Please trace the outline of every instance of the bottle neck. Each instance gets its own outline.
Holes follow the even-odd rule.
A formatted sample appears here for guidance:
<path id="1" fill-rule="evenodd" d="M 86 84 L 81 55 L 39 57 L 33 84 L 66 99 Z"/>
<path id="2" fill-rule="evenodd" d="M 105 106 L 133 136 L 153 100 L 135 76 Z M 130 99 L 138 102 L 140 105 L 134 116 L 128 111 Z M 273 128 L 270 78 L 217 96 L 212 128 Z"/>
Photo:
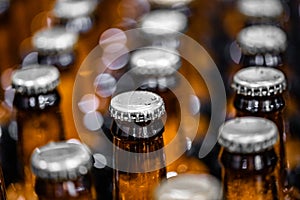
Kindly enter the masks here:
<path id="1" fill-rule="evenodd" d="M 280 17 L 252 17 L 248 17 L 245 22 L 245 26 L 248 27 L 258 25 L 269 25 L 278 27 L 282 27 L 283 26 L 282 19 L 281 21 Z"/>
<path id="2" fill-rule="evenodd" d="M 280 112 L 284 109 L 285 105 L 285 101 L 282 94 L 272 96 L 264 97 L 260 97 L 244 96 L 239 94 L 235 94 L 235 96 L 233 102 L 235 109 L 243 113 L 249 113 L 256 114 L 254 113 L 267 114 L 271 114 L 275 112 Z"/>
<path id="3" fill-rule="evenodd" d="M 66 27 L 67 30 L 77 33 L 85 33 L 89 32 L 92 28 L 95 22 L 95 17 L 91 15 L 92 16 L 86 15 L 88 16 L 84 16 L 72 18 L 60 18 L 52 17 L 52 24 L 55 25 L 62 26 Z"/>
<path id="4" fill-rule="evenodd" d="M 147 142 L 153 140 L 154 140 L 158 137 L 162 137 L 162 133 L 164 132 L 164 127 L 163 123 L 161 119 L 145 122 L 128 122 L 117 120 L 113 121 L 111 130 L 114 137 L 117 138 L 122 141 L 133 142 L 133 143 L 137 142 Z"/>
<path id="5" fill-rule="evenodd" d="M 275 174 L 274 170 L 276 166 L 277 158 L 276 154 L 273 148 L 259 153 L 247 154 L 231 153 L 224 149 L 221 152 L 220 159 L 223 166 L 223 177 L 224 195 L 225 199 L 239 199 L 243 200 L 254 199 L 278 199 L 278 189 L 276 183 Z"/>
<path id="6" fill-rule="evenodd" d="M 84 200 L 88 199 L 92 199 L 91 188 L 92 187 L 90 175 L 88 174 L 84 176 L 81 176 L 78 178 L 74 180 L 62 181 L 56 181 L 39 178 L 36 178 L 35 187 L 35 191 L 38 196 L 38 198 L 44 200 L 65 199 Z"/>
<path id="7" fill-rule="evenodd" d="M 74 63 L 75 61 L 75 52 L 71 51 L 67 51 L 69 52 L 55 52 L 51 53 L 39 52 L 38 55 L 38 63 L 40 64 L 53 65 L 57 67 L 58 69 L 63 70 L 70 68 Z"/>
<path id="8" fill-rule="evenodd" d="M 283 55 L 281 54 L 269 52 L 265 52 L 267 53 L 261 54 L 250 55 L 242 54 L 240 61 L 240 65 L 244 66 L 242 67 L 252 66 L 256 66 L 275 67 L 279 67 L 283 65 Z"/>
<path id="9" fill-rule="evenodd" d="M 53 107 L 58 106 L 60 102 L 60 96 L 58 91 L 56 90 L 58 89 L 53 89 L 55 90 L 50 91 L 47 93 L 43 94 L 29 95 L 17 93 L 15 95 L 13 103 L 16 108 L 20 110 L 34 110 L 38 111 Z"/>

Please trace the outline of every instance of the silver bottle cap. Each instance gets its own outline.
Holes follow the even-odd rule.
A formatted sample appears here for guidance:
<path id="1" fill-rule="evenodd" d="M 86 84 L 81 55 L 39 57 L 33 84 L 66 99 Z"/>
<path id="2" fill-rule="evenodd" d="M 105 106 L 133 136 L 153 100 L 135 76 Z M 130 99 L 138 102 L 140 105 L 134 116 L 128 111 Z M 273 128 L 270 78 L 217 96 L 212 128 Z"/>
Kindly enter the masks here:
<path id="1" fill-rule="evenodd" d="M 208 174 L 180 174 L 170 178 L 162 182 L 155 190 L 154 195 L 155 200 L 179 200 L 177 199 L 184 200 L 222 200 L 222 190 L 221 183 L 214 177 Z"/>
<path id="2" fill-rule="evenodd" d="M 258 117 L 241 117 L 230 120 L 226 122 L 220 127 L 219 132 L 219 136 L 218 141 L 220 145 L 224 147 L 228 151 L 234 153 L 253 153 L 260 152 L 267 149 L 271 148 L 277 141 L 278 137 L 278 130 L 276 124 L 270 120 Z"/>
<path id="3" fill-rule="evenodd" d="M 15 89 L 17 93 L 27 94 L 30 95 L 35 94 L 46 93 L 56 88 L 59 82 L 60 74 L 57 68 L 53 66 L 47 65 L 40 65 L 36 64 L 34 65 L 26 66 L 26 68 L 16 70 L 13 74 L 12 77 L 12 85 Z"/>
<path id="4" fill-rule="evenodd" d="M 283 12 L 283 6 L 280 0 L 238 0 L 237 3 L 238 10 L 244 15 L 249 17 L 260 18 L 275 18 L 280 16 Z"/>
<path id="5" fill-rule="evenodd" d="M 237 37 L 237 42 L 241 49 L 244 54 L 248 54 L 252 55 L 271 52 L 278 53 L 285 51 L 285 50 L 287 46 L 287 37 L 283 30 L 275 26 L 267 25 L 254 25 L 256 26 L 251 26 L 243 29 L 239 33 Z"/>
<path id="6" fill-rule="evenodd" d="M 178 11 L 172 10 L 155 10 L 145 15 L 141 18 L 139 26 L 144 34 L 148 35 L 151 37 L 166 37 L 170 36 L 172 37 L 177 36 L 179 32 L 183 32 L 185 29 L 187 25 L 187 17 L 182 13 Z"/>
<path id="7" fill-rule="evenodd" d="M 181 65 L 181 60 L 178 54 L 163 49 L 155 48 L 143 48 L 145 49 L 140 49 L 133 52 L 130 59 L 130 65 L 132 69 L 133 72 L 138 75 L 147 76 L 156 76 L 154 77 L 162 76 L 166 76 L 174 74 L 180 67 Z"/>
<path id="8" fill-rule="evenodd" d="M 73 180 L 79 177 L 87 174 L 91 168 L 93 164 L 93 159 L 92 155 L 88 149 L 85 145 L 72 143 L 60 142 L 53 142 L 43 146 L 35 149 L 31 157 L 31 167 L 32 171 L 37 177 L 45 179 L 60 180 Z"/>
<path id="9" fill-rule="evenodd" d="M 234 75 L 233 80 L 232 88 L 239 94 L 246 96 L 258 96 L 260 97 L 265 96 L 269 96 L 278 94 L 282 93 L 286 88 L 286 80 L 284 74 L 279 70 L 274 68 L 270 68 L 262 67 L 254 66 L 256 67 L 248 67 L 240 70 Z"/>
<path id="10" fill-rule="evenodd" d="M 143 122 L 152 121 L 159 118 L 163 116 L 165 112 L 165 108 L 164 103 L 161 97 L 155 93 L 144 91 L 129 91 L 131 92 L 126 92 L 119 94 L 112 98 L 110 105 L 110 115 L 115 119 L 123 121 L 132 122 Z"/>
<path id="11" fill-rule="evenodd" d="M 71 51 L 75 48 L 74 47 L 78 40 L 78 36 L 76 33 L 70 32 L 69 32 L 65 29 L 61 27 L 53 27 L 49 28 L 45 28 L 35 33 L 32 39 L 32 43 L 35 48 L 39 51 L 44 52 L 58 52 L 63 51 L 61 52 L 67 51 Z"/>
<path id="12" fill-rule="evenodd" d="M 81 17 L 86 16 L 90 16 L 95 10 L 98 4 L 98 1 L 96 0 L 57 0 L 53 10 L 54 16 L 58 17 L 59 18 L 64 18 L 68 19 Z"/>

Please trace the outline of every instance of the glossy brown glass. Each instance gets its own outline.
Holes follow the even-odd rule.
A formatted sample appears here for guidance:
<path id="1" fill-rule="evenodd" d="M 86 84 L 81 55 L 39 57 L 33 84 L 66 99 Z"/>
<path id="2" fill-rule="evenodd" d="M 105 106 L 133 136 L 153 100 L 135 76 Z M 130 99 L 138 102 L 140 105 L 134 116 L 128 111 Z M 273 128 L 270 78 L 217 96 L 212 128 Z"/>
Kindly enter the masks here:
<path id="1" fill-rule="evenodd" d="M 236 117 L 251 116 L 262 117 L 270 120 L 274 122 L 277 126 L 279 133 L 279 141 L 278 146 L 274 146 L 279 156 L 279 167 L 280 173 L 279 182 L 281 188 L 289 187 L 287 180 L 287 165 L 285 141 L 286 135 L 285 125 L 285 121 L 283 116 L 283 112 L 285 105 L 285 101 L 283 95 L 284 94 L 280 94 L 262 97 L 257 97 L 247 96 L 236 94 L 233 101 L 234 106 L 236 110 Z"/>
<path id="2" fill-rule="evenodd" d="M 232 153 L 226 150 L 227 149 L 222 149 L 220 153 L 220 160 L 223 166 L 223 183 L 224 199 L 229 200 L 255 200 L 259 199 L 270 200 L 275 200 L 279 198 L 276 182 L 276 177 L 275 170 L 276 166 L 277 158 L 274 148 L 272 148 L 261 152 L 249 154 L 236 153 Z"/>
<path id="3" fill-rule="evenodd" d="M 60 96 L 57 90 L 55 89 L 44 94 L 30 95 L 16 93 L 14 100 L 14 105 L 17 110 L 16 118 L 18 126 L 18 149 L 19 155 L 25 168 L 25 177 L 29 178 L 27 175 L 31 174 L 29 169 L 30 163 L 30 158 L 31 154 L 35 148 L 46 144 L 51 141 L 59 141 L 65 139 L 64 132 L 63 123 L 59 105 L 60 101 Z"/>
<path id="4" fill-rule="evenodd" d="M 125 200 L 129 199 L 144 200 L 150 199 L 154 189 L 166 176 L 166 168 L 161 168 L 153 171 L 137 173 L 128 172 L 132 169 L 151 169 L 153 165 L 158 165 L 158 167 L 165 162 L 164 154 L 162 154 L 160 150 L 164 147 L 163 135 L 164 128 L 161 119 L 157 119 L 157 120 L 139 123 L 134 127 L 142 129 L 148 126 L 159 127 L 156 134 L 149 133 L 150 137 L 146 138 L 137 138 L 126 133 L 122 130 L 128 130 L 129 132 L 138 131 L 132 129 L 132 125 L 128 122 L 118 122 L 114 121 L 112 125 L 112 132 L 114 135 L 114 142 L 115 146 L 123 150 L 134 153 L 138 153 L 138 155 L 131 154 L 131 158 L 120 157 L 115 148 L 114 156 L 116 165 L 117 167 L 121 162 L 123 166 L 126 163 L 128 169 L 126 172 L 115 169 L 114 172 L 114 199 L 119 200 Z M 149 156 L 150 152 L 155 152 L 155 156 Z"/>

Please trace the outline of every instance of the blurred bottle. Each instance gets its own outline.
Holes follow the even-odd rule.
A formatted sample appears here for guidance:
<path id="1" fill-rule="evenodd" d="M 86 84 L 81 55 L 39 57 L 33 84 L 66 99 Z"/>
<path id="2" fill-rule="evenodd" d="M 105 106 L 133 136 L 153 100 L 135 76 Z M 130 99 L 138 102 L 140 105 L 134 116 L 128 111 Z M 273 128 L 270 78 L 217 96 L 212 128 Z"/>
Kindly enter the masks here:
<path id="1" fill-rule="evenodd" d="M 58 25 L 63 26 L 67 29 L 66 30 L 78 33 L 83 33 L 87 32 L 93 27 L 94 21 L 94 16 L 93 14 L 96 9 L 98 4 L 98 0 L 57 0 L 52 11 L 53 19 L 53 25 Z"/>
<path id="2" fill-rule="evenodd" d="M 45 28 L 35 33 L 32 39 L 32 43 L 33 47 L 38 53 L 38 62 L 42 64 L 55 65 L 58 69 L 63 70 L 70 68 L 75 61 L 75 57 L 76 59 L 74 48 L 78 38 L 76 33 L 69 32 L 65 29 L 61 27 L 52 27 L 48 28 Z"/>
<path id="3" fill-rule="evenodd" d="M 57 86 L 59 82 L 59 71 L 54 66 L 36 65 L 32 65 L 14 72 L 12 76 L 12 85 L 15 90 L 15 95 L 13 103 L 16 110 L 16 119 L 18 131 L 18 158 L 20 163 L 20 172 L 23 178 L 11 187 L 11 191 L 16 193 L 21 196 L 23 195 L 27 196 L 27 188 L 30 193 L 32 187 L 32 175 L 30 171 L 30 156 L 32 152 L 36 147 L 44 145 L 50 141 L 57 141 L 65 139 L 64 130 L 64 126 L 60 110 L 60 95 L 57 89 Z M 31 199 L 28 195 L 27 198 Z"/>
<path id="4" fill-rule="evenodd" d="M 161 118 L 165 112 L 164 103 L 161 97 L 153 93 L 144 91 L 134 91 L 119 94 L 112 99 L 110 106 L 110 112 L 114 120 L 112 127 L 112 133 L 114 136 L 114 143 L 115 147 L 114 152 L 114 199 L 151 199 L 151 197 L 153 190 L 166 176 L 163 136 L 164 126 Z"/>
<path id="5" fill-rule="evenodd" d="M 220 128 L 218 141 L 222 148 L 220 154 L 220 160 L 223 166 L 223 183 L 224 199 L 241 199 L 239 200 L 248 199 L 280 199 L 278 188 L 276 184 L 276 174 L 275 170 L 277 161 L 277 157 L 274 149 L 274 145 L 277 141 L 278 137 L 277 128 L 274 123 L 266 119 L 254 117 L 244 117 L 242 118 L 238 118 L 225 122 Z"/>
<path id="6" fill-rule="evenodd" d="M 60 199 L 69 200 L 93 200 L 92 189 L 92 184 L 90 171 L 93 164 L 93 158 L 87 147 L 81 144 L 77 144 L 64 142 L 57 142 L 55 143 L 50 143 L 35 149 L 31 157 L 31 168 L 36 177 L 35 180 L 35 191 L 39 200 L 62 200 Z"/>
<path id="7" fill-rule="evenodd" d="M 224 81 L 227 81 L 226 76 L 227 71 L 229 66 L 239 63 L 241 53 L 235 41 L 238 34 L 243 28 L 254 25 L 272 25 L 282 27 L 284 27 L 284 9 L 282 4 L 280 0 L 243 0 L 233 1 L 222 1 L 219 6 L 221 7 L 219 12 L 221 21 L 219 21 L 222 25 L 220 30 L 214 32 L 213 42 L 215 51 L 217 55 L 216 61 L 220 71 L 221 71 L 221 74 L 225 74 Z"/>
<path id="8" fill-rule="evenodd" d="M 184 105 L 189 104 L 189 100 L 184 98 L 189 94 L 187 88 L 180 84 L 182 80 L 177 70 L 181 67 L 181 59 L 176 53 L 161 49 L 153 48 L 149 48 L 139 49 L 133 52 L 131 56 L 130 62 L 132 77 L 136 83 L 136 86 L 141 90 L 145 90 L 153 92 L 161 96 L 164 101 L 167 115 L 167 119 L 165 124 L 164 141 L 165 145 L 170 145 L 165 150 L 167 163 L 171 163 L 167 167 L 168 174 L 190 173 L 208 173 L 208 169 L 198 159 L 187 156 L 188 146 L 188 139 L 189 134 L 184 132 L 185 129 L 179 126 L 184 125 L 188 126 L 191 124 L 185 123 L 181 116 L 186 116 L 186 118 L 191 117 L 183 111 L 189 106 L 181 106 L 183 103 Z"/>
<path id="9" fill-rule="evenodd" d="M 146 40 L 147 44 L 154 46 L 157 46 L 165 48 L 175 49 L 179 47 L 180 43 L 180 33 L 184 32 L 187 26 L 187 17 L 182 13 L 175 10 L 171 10 L 163 9 L 161 10 L 155 10 L 143 16 L 139 21 L 137 26 L 140 28 L 141 36 L 143 38 Z"/>
<path id="10" fill-rule="evenodd" d="M 208 174 L 182 174 L 175 177 L 173 177 L 163 181 L 160 186 L 155 189 L 154 196 L 154 200 L 175 200 L 179 199 L 184 200 L 222 200 L 222 189 L 220 181 L 214 177 Z"/>

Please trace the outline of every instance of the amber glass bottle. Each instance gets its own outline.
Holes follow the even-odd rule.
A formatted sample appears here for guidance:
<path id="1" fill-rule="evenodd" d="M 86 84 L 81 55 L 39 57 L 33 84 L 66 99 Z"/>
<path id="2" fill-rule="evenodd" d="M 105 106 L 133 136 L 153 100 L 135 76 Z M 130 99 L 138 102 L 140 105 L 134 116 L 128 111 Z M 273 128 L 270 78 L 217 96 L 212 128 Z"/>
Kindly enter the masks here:
<path id="1" fill-rule="evenodd" d="M 114 136 L 114 143 L 115 147 L 114 152 L 114 199 L 133 199 L 142 200 L 150 199 L 154 188 L 166 177 L 163 136 L 164 128 L 161 117 L 164 115 L 165 111 L 164 103 L 161 97 L 153 93 L 145 91 L 134 91 L 132 92 L 125 92 L 117 95 L 111 100 L 110 109 L 110 113 L 114 120 L 111 131 Z"/>
<path id="2" fill-rule="evenodd" d="M 186 200 L 193 200 L 197 199 L 206 200 L 222 200 L 222 190 L 220 181 L 211 175 L 207 174 L 181 174 L 179 175 L 168 179 L 163 181 L 160 186 L 155 189 L 154 196 L 154 200 L 166 200 L 164 199 L 173 200 L 179 200 L 177 199 Z"/>
<path id="3" fill-rule="evenodd" d="M 278 138 L 277 126 L 271 121 L 263 118 L 253 117 L 242 117 L 233 119 L 226 122 L 220 127 L 218 141 L 222 148 L 220 154 L 220 160 L 223 166 L 223 183 L 224 199 L 230 200 L 232 199 L 236 200 L 265 199 L 271 200 L 280 199 L 276 180 L 275 170 L 277 161 L 277 157 L 274 149 L 274 145 Z"/>
<path id="4" fill-rule="evenodd" d="M 146 41 L 149 45 L 156 46 L 160 46 L 165 48 L 169 48 L 176 49 L 181 44 L 179 39 L 180 33 L 184 32 L 187 27 L 187 17 L 182 13 L 178 11 L 174 10 L 160 9 L 162 10 L 155 10 L 146 14 L 139 20 L 138 24 L 138 28 L 140 28 L 141 35 Z"/>
<path id="5" fill-rule="evenodd" d="M 277 125 L 279 133 L 279 146 L 275 146 L 279 157 L 279 184 L 283 191 L 284 192 L 288 192 L 287 171 L 286 142 L 287 135 L 286 132 L 285 119 L 283 115 L 283 111 L 285 106 L 285 101 L 283 93 L 286 89 L 286 80 L 284 74 L 280 71 L 274 68 L 258 67 L 248 67 L 237 72 L 234 77 L 232 86 L 235 91 L 235 95 L 233 100 L 233 104 L 236 111 L 235 116 L 241 117 L 242 116 L 254 116 L 266 118 L 272 121 Z"/>
<path id="6" fill-rule="evenodd" d="M 32 44 L 34 48 L 38 53 L 38 63 L 43 64 L 53 65 L 57 67 L 61 70 L 67 69 L 69 67 L 74 63 L 75 57 L 74 47 L 76 43 L 78 38 L 77 34 L 70 32 L 66 31 L 63 27 L 52 27 L 48 28 L 45 28 L 35 33 L 32 38 Z"/>
<path id="7" fill-rule="evenodd" d="M 93 158 L 87 147 L 81 144 L 62 142 L 54 142 L 38 148 L 34 151 L 31 157 L 31 168 L 36 177 L 35 180 L 35 191 L 39 200 L 93 200 L 92 191 L 92 185 L 90 171 L 93 164 Z"/>
<path id="8" fill-rule="evenodd" d="M 26 176 L 30 171 L 28 167 L 30 166 L 30 156 L 33 150 L 37 147 L 45 144 L 51 141 L 56 141 L 64 139 L 64 131 L 62 118 L 60 110 L 60 96 L 58 91 L 56 88 L 59 82 L 59 71 L 54 66 L 40 65 L 33 65 L 23 69 L 16 70 L 12 76 L 12 84 L 15 89 L 14 105 L 17 111 L 16 118 L 18 130 L 18 139 L 19 157 L 22 161 L 25 167 Z"/>
<path id="9" fill-rule="evenodd" d="M 197 172 L 202 172 L 207 174 L 208 170 L 202 162 L 197 159 L 187 155 L 188 144 L 186 138 L 189 135 L 184 132 L 184 128 L 180 128 L 181 122 L 181 117 L 184 111 L 183 105 L 181 108 L 179 101 L 183 101 L 182 97 L 175 95 L 182 94 L 182 87 L 180 87 L 180 77 L 176 74 L 180 72 L 176 71 L 181 67 L 181 59 L 175 52 L 171 52 L 167 50 L 149 47 L 147 48 L 139 49 L 133 52 L 131 56 L 130 63 L 131 68 L 130 72 L 139 90 L 145 90 L 153 92 L 159 95 L 163 98 L 165 105 L 167 116 L 165 125 L 164 140 L 165 145 L 171 145 L 165 148 L 166 160 L 169 163 L 167 167 L 167 172 L 176 173 Z"/>
<path id="10" fill-rule="evenodd" d="M 76 0 L 78 1 L 70 0 L 57 0 L 52 11 L 52 16 L 53 22 L 52 20 L 53 25 L 58 25 L 63 26 L 69 31 L 75 32 L 78 33 L 84 33 L 89 31 L 93 26 L 94 22 L 93 13 L 96 9 L 98 4 L 98 0 L 87 0 L 89 1 L 81 0 Z"/>

